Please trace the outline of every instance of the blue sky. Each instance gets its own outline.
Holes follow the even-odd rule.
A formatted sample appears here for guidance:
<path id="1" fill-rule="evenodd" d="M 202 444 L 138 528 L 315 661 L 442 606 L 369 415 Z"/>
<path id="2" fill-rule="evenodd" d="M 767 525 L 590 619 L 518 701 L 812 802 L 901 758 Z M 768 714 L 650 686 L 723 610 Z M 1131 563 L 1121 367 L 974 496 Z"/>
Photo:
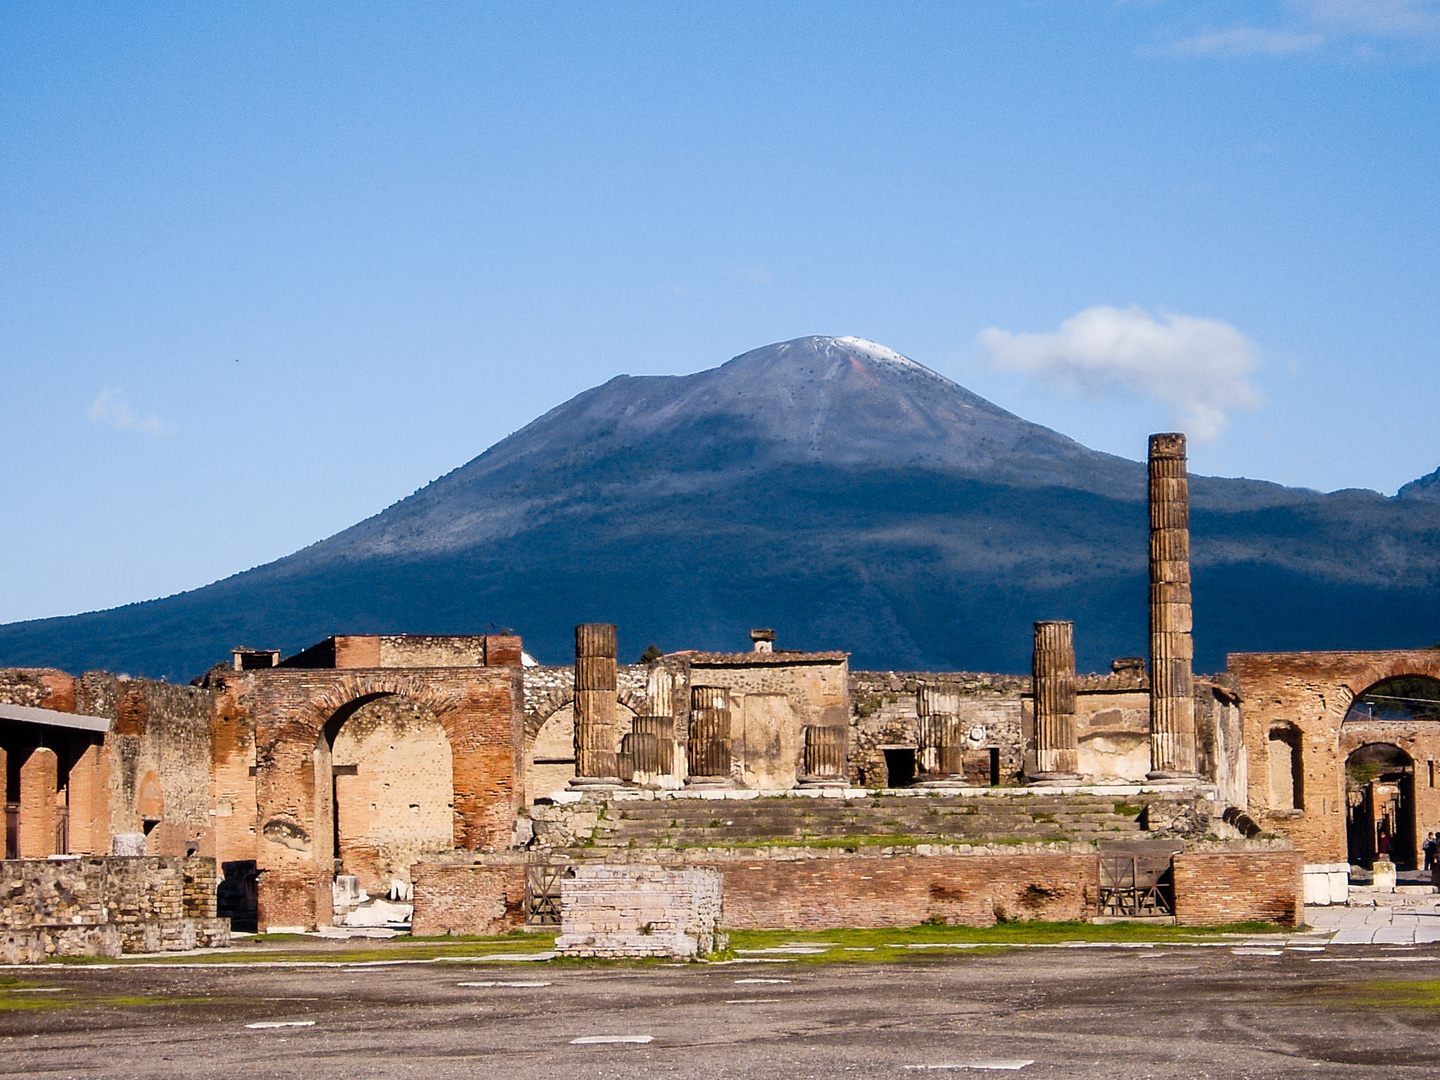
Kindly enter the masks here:
<path id="1" fill-rule="evenodd" d="M 1098 448 L 1139 458 L 1147 432 L 1183 425 L 1207 436 L 1191 448 L 1193 469 L 1319 488 L 1395 488 L 1440 466 L 1440 2 L 1009 2 L 953 4 L 195 5 L 6 4 L 0 14 L 0 474 L 0 622 L 74 612 L 177 592 L 278 557 L 383 509 L 580 390 L 621 373 L 688 373 L 768 342 L 814 333 L 868 337 L 901 351 L 1010 409 Z"/>

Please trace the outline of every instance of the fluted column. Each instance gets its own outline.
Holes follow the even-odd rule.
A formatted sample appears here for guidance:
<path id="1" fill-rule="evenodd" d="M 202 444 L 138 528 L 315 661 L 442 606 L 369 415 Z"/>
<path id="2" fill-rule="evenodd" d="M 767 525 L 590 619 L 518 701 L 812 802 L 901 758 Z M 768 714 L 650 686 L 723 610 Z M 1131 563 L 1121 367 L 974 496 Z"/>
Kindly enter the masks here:
<path id="1" fill-rule="evenodd" d="M 574 700 L 574 742 L 576 761 L 577 782 L 595 781 L 619 783 L 616 755 L 617 678 L 616 627 L 612 624 L 581 624 L 576 626 L 575 695 Z"/>
<path id="2" fill-rule="evenodd" d="M 1151 663 L 1150 715 L 1152 763 L 1151 779 L 1187 779 L 1196 776 L 1196 744 L 1193 690 L 1193 649 L 1188 517 L 1188 488 L 1185 435 L 1181 433 L 1152 434 L 1149 443 L 1150 593 L 1150 641 Z"/>
<path id="3" fill-rule="evenodd" d="M 729 784 L 731 775 L 732 759 L 730 702 L 726 688 L 691 686 L 691 715 L 687 742 L 689 782 L 701 784 Z"/>
<path id="4" fill-rule="evenodd" d="M 1041 621 L 1034 624 L 1033 678 L 1034 700 L 1035 769 L 1029 778 L 1034 782 L 1052 782 L 1078 780 L 1078 751 L 1075 712 L 1075 659 L 1072 621 Z"/>
<path id="5" fill-rule="evenodd" d="M 963 778 L 963 744 L 960 728 L 958 687 L 953 684 L 920 686 L 917 691 L 917 771 L 922 783 L 956 781 Z"/>

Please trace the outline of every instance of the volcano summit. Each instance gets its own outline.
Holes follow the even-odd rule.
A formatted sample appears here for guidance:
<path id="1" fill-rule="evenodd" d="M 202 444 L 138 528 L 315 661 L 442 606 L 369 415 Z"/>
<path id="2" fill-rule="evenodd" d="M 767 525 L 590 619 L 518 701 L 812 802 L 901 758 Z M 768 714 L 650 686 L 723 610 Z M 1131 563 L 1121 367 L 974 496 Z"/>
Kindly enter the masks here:
<path id="1" fill-rule="evenodd" d="M 854 337 L 808 337 L 752 350 L 716 368 L 685 376 L 619 376 L 564 403 L 454 471 L 364 522 L 285 558 L 188 593 L 107 611 L 0 626 L 0 665 L 92 667 L 187 679 L 240 643 L 291 651 L 333 633 L 454 633 L 513 626 L 541 659 L 566 657 L 572 626 L 585 620 L 620 623 L 624 654 L 646 647 L 743 648 L 751 626 L 777 627 L 783 645 L 851 650 L 856 667 L 1019 671 L 1028 665 L 1033 620 L 1074 619 L 1082 667 L 1145 652 L 1147 587 L 1145 466 L 1096 451 L 1010 413 L 891 349 Z M 1370 491 L 1314 492 L 1247 480 L 1195 477 L 1191 481 L 1197 664 L 1218 670 L 1225 651 L 1417 646 L 1440 637 L 1440 506 L 1420 484 L 1391 499 Z"/>

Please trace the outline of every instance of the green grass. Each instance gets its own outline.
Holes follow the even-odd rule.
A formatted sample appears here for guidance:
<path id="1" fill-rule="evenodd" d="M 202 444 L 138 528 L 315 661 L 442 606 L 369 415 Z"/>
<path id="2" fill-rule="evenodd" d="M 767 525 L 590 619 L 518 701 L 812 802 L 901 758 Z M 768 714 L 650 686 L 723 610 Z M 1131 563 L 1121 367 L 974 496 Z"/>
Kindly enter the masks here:
<path id="1" fill-rule="evenodd" d="M 1337 996 L 1342 997 L 1346 1006 L 1365 1006 L 1386 1009 L 1402 1009 L 1435 1010 L 1440 1009 L 1440 980 L 1407 981 L 1397 980 L 1384 980 L 1369 982 L 1341 989 Z"/>
<path id="2" fill-rule="evenodd" d="M 496 937 L 457 937 L 397 938 L 379 943 L 366 939 L 352 939 L 348 942 L 334 943 L 291 935 L 273 935 L 279 939 L 273 948 L 248 950 L 243 942 L 233 950 L 200 956 L 144 957 L 146 963 L 203 963 L 220 965 L 253 962 L 328 962 L 351 963 L 404 960 L 431 960 L 442 957 L 483 957 L 497 953 L 533 953 L 546 951 L 553 947 L 555 933 L 523 933 Z M 99 960 L 92 958 L 65 958 L 64 962 L 80 964 L 100 962 L 125 964 L 126 958 Z M 286 948 L 287 943 L 296 940 L 313 943 L 312 947 L 303 949 Z"/>
<path id="3" fill-rule="evenodd" d="M 984 928 L 928 925 L 899 928 L 822 930 L 818 931 L 740 930 L 730 931 L 730 950 L 768 948 L 790 943 L 820 942 L 836 944 L 821 956 L 795 958 L 799 960 L 838 959 L 865 961 L 915 955 L 920 952 L 902 946 L 926 943 L 990 945 L 994 946 L 1059 944 L 1069 942 L 1110 942 L 1151 943 L 1184 942 L 1230 934 L 1248 935 L 1294 933 L 1293 929 L 1262 922 L 1249 922 L 1206 928 L 1129 923 L 1097 925 L 1086 922 L 1007 922 Z M 875 948 L 875 953 L 844 952 L 845 948 Z"/>

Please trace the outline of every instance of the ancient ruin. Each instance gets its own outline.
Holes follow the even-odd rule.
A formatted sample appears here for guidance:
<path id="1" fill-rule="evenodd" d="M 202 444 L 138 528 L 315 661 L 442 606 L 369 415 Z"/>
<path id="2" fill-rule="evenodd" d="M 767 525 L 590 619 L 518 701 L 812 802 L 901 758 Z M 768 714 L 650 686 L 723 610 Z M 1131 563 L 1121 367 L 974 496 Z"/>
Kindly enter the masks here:
<path id="1" fill-rule="evenodd" d="M 614 625 L 578 625 L 574 664 L 547 668 L 526 661 L 518 636 L 337 635 L 288 658 L 273 650 L 241 649 L 186 687 L 98 672 L 0 671 L 0 757 L 6 775 L 6 881 L 40 880 L 25 868 L 83 856 L 87 874 L 182 876 L 189 883 L 151 929 L 99 930 L 80 946 L 45 929 L 50 914 L 6 915 L 11 952 L 107 950 L 213 939 L 216 914 L 240 927 L 272 930 L 412 923 L 417 933 L 488 933 L 525 925 L 559 925 L 566 879 L 612 899 L 616 882 L 643 882 L 660 908 L 698 904 L 706 931 L 674 930 L 681 952 L 721 927 L 807 927 L 1106 917 L 1161 918 L 1193 923 L 1302 919 L 1302 870 L 1312 899 L 1335 894 L 1334 875 L 1386 855 L 1403 871 L 1418 866 L 1420 838 L 1440 821 L 1440 652 L 1233 654 L 1224 673 L 1193 675 L 1185 438 L 1167 433 L 1150 439 L 1150 659 L 1119 658 L 1102 674 L 1076 673 L 1073 622 L 1037 622 L 1030 674 L 850 671 L 846 653 L 790 651 L 771 629 L 753 631 L 750 653 L 673 652 L 636 664 L 619 664 Z M 609 950 L 589 929 L 571 934 L 575 950 Z M 651 901 L 614 901 L 628 927 Z"/>

